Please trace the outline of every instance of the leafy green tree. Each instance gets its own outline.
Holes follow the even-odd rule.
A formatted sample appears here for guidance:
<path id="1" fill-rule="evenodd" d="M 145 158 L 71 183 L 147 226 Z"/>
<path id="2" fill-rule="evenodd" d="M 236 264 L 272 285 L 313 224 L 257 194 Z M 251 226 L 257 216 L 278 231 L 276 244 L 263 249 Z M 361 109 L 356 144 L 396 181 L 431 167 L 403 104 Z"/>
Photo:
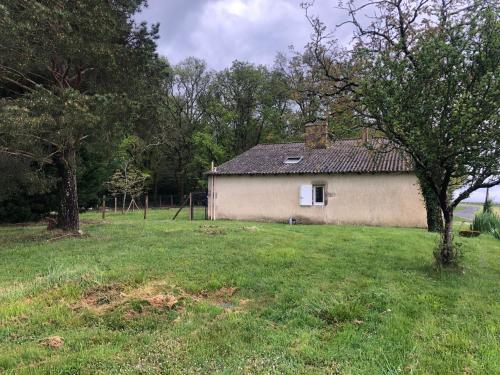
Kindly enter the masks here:
<path id="1" fill-rule="evenodd" d="M 465 3 L 460 2 L 380 0 L 357 7 L 349 2 L 347 8 L 357 41 L 354 58 L 360 60 L 362 66 L 355 92 L 360 103 L 359 114 L 369 126 L 381 132 L 397 147 L 410 156 L 420 177 L 433 194 L 440 207 L 444 221 L 444 227 L 441 244 L 436 252 L 438 264 L 447 265 L 454 263 L 457 255 L 452 242 L 453 209 L 475 190 L 500 184 L 500 132 L 498 106 L 500 99 L 499 73 L 500 29 L 498 4 L 489 1 Z M 367 12 L 371 5 L 376 15 L 368 25 L 357 18 L 360 11 Z M 453 196 L 457 188 L 461 188 L 460 192 Z"/>
<path id="2" fill-rule="evenodd" d="M 161 132 L 169 135 L 162 138 L 167 140 L 164 148 L 167 155 L 165 160 L 170 166 L 180 199 L 181 200 L 187 189 L 193 188 L 197 181 L 199 173 L 196 169 L 194 162 L 195 153 L 196 149 L 194 139 L 195 134 L 203 129 L 204 119 L 206 115 L 206 106 L 202 104 L 206 98 L 211 80 L 211 73 L 207 71 L 206 63 L 202 60 L 190 57 L 173 67 L 171 76 L 166 85 L 166 91 L 163 97 L 163 102 L 166 110 L 163 121 L 165 122 Z"/>
<path id="3" fill-rule="evenodd" d="M 140 192 L 144 192 L 146 188 L 145 182 L 150 176 L 140 170 L 147 148 L 148 148 L 143 139 L 135 135 L 131 135 L 124 138 L 121 142 L 115 155 L 114 161 L 118 166 L 112 176 L 110 181 L 106 183 L 107 190 L 114 196 L 122 195 L 122 214 L 125 210 L 127 196 L 131 196 L 132 198 L 136 198 Z"/>
<path id="4" fill-rule="evenodd" d="M 121 169 L 117 169 L 106 185 L 111 194 L 114 196 L 123 195 L 123 201 L 122 214 L 125 210 L 125 200 L 128 194 L 134 201 L 146 192 L 148 183 L 150 178 L 150 175 L 141 171 L 136 167 L 132 165 L 125 170 Z"/>
<path id="5" fill-rule="evenodd" d="M 356 104 L 353 99 L 352 88 L 356 85 L 351 82 L 340 84 L 346 80 L 345 76 L 351 78 L 354 71 L 350 61 L 333 61 L 331 54 L 327 59 L 322 58 L 326 47 L 319 45 L 320 41 L 315 41 L 307 45 L 303 53 L 299 53 L 292 48 L 290 57 L 279 53 L 276 60 L 277 68 L 285 77 L 289 90 L 289 99 L 294 105 L 289 107 L 294 108 L 291 118 L 292 130 L 296 138 L 304 136 L 304 125 L 326 117 L 329 124 L 329 131 L 331 139 L 337 139 L 357 137 L 365 126 L 356 115 L 353 108 Z M 331 79 L 338 76 L 343 78 Z"/>
<path id="6" fill-rule="evenodd" d="M 83 147 L 92 147 L 97 143 L 107 145 L 106 149 L 119 138 L 120 133 L 137 118 L 134 102 L 138 100 L 138 94 L 144 93 L 161 67 L 157 62 L 155 50 L 158 26 L 149 30 L 145 24 L 137 25 L 132 20 L 133 15 L 146 2 L 142 0 L 114 0 L 110 1 L 90 0 L 84 2 L 51 0 L 39 1 L 23 0 L 13 1 L 0 1 L 0 79 L 2 91 L 10 97 L 1 101 L 0 142 L 0 152 L 12 156 L 29 158 L 39 163 L 53 165 L 59 179 L 58 187 L 60 199 L 58 214 L 58 227 L 67 230 L 77 230 L 79 226 L 77 185 L 77 169 L 78 155 Z"/>
<path id="7" fill-rule="evenodd" d="M 4 153 L 16 156 L 27 156 L 43 163 L 51 164 L 56 168 L 58 176 L 58 189 L 60 196 L 58 224 L 63 229 L 78 229 L 78 202 L 76 176 L 76 151 L 84 140 L 95 133 L 92 129 L 98 127 L 99 119 L 93 115 L 94 97 L 83 95 L 74 90 L 66 90 L 59 95 L 40 89 L 15 100 L 4 100 L 1 107 L 0 128 L 5 132 L 4 139 L 8 136 L 7 146 L 2 149 Z"/>
<path id="8" fill-rule="evenodd" d="M 219 112 L 213 112 L 212 121 L 212 126 L 219 128 L 225 136 L 225 147 L 230 150 L 230 155 L 235 155 L 247 150 L 257 144 L 263 142 L 270 142 L 283 139 L 287 136 L 286 132 L 285 115 L 288 108 L 288 89 L 285 78 L 279 71 L 270 72 L 265 66 L 256 66 L 247 62 L 235 61 L 230 68 L 218 73 L 212 89 L 212 94 L 216 101 L 215 109 Z"/>

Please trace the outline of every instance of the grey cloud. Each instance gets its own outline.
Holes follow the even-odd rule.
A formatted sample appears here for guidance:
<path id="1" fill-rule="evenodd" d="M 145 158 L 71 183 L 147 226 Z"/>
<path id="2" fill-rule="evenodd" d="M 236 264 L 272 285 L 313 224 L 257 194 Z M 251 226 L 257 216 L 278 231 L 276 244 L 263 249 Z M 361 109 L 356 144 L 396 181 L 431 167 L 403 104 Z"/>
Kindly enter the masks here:
<path id="1" fill-rule="evenodd" d="M 211 68 L 221 69 L 230 65 L 234 59 L 246 60 L 259 64 L 272 64 L 277 52 L 285 52 L 292 43 L 299 49 L 308 42 L 311 30 L 300 3 L 304 0 L 149 0 L 149 7 L 137 16 L 137 20 L 145 20 L 151 23 L 160 22 L 159 52 L 167 57 L 174 64 L 189 56 L 194 56 L 205 59 Z M 316 0 L 312 12 L 319 15 L 328 24 L 333 26 L 345 16 L 335 8 L 336 0 Z M 344 30 L 337 37 L 341 40 L 345 40 L 349 30 Z"/>

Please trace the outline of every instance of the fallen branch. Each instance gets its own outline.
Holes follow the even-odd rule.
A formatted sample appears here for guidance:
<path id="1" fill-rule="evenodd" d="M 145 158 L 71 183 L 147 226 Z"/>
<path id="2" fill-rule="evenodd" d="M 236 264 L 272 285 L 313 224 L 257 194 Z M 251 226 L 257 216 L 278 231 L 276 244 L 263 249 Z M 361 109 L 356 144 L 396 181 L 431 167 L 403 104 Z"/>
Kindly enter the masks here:
<path id="1" fill-rule="evenodd" d="M 47 242 L 50 242 L 59 240 L 64 238 L 75 237 L 81 237 L 83 236 L 83 232 L 82 231 L 79 231 L 75 232 L 70 232 L 59 236 L 53 237 L 47 240 Z"/>

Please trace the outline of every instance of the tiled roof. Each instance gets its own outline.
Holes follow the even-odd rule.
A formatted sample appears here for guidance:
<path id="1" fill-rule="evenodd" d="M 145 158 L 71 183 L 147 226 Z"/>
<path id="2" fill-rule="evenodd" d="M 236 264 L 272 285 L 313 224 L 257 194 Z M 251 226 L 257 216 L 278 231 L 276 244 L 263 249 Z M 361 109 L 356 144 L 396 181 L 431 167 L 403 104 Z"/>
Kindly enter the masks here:
<path id="1" fill-rule="evenodd" d="M 307 149 L 304 143 L 270 144 L 261 144 L 254 147 L 231 160 L 217 167 L 215 171 L 209 173 L 219 175 L 252 175 L 285 174 L 330 174 L 353 173 L 380 173 L 409 172 L 413 170 L 411 165 L 400 151 L 394 149 L 381 152 L 372 151 L 367 148 L 357 139 L 333 141 L 331 146 L 325 149 Z M 285 159 L 290 157 L 303 157 L 298 164 L 284 164 Z"/>

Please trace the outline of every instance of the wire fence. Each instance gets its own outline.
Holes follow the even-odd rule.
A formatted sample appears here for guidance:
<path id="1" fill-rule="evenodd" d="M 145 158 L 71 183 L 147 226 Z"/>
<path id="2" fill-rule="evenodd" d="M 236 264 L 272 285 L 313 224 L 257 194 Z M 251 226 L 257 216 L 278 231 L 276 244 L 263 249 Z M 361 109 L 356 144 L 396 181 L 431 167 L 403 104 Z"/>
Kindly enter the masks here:
<path id="1" fill-rule="evenodd" d="M 91 208 L 94 209 L 102 209 L 103 201 L 104 198 L 106 209 L 110 209 L 120 211 L 122 210 L 143 209 L 146 197 L 145 195 L 131 199 L 133 198 L 127 195 L 124 200 L 123 195 L 113 196 L 106 195 L 104 196 L 97 197 L 96 201 L 100 202 Z M 168 194 L 170 195 L 158 195 L 155 197 L 151 195 L 148 195 L 148 208 L 172 208 L 179 207 L 188 196 L 181 197 L 178 195 Z"/>
<path id="2" fill-rule="evenodd" d="M 182 196 L 172 194 L 164 195 L 157 195 L 156 197 L 149 195 L 145 195 L 133 198 L 129 196 L 102 196 L 96 200 L 100 203 L 94 206 L 86 208 L 88 210 L 94 210 L 102 212 L 104 208 L 106 213 L 125 213 L 130 212 L 143 211 L 146 205 L 146 199 L 148 210 L 160 210 L 158 209 L 172 210 L 172 216 L 180 210 L 179 214 L 174 216 L 184 217 L 194 220 L 202 220 L 208 218 L 208 199 L 207 192 L 195 192 Z"/>

